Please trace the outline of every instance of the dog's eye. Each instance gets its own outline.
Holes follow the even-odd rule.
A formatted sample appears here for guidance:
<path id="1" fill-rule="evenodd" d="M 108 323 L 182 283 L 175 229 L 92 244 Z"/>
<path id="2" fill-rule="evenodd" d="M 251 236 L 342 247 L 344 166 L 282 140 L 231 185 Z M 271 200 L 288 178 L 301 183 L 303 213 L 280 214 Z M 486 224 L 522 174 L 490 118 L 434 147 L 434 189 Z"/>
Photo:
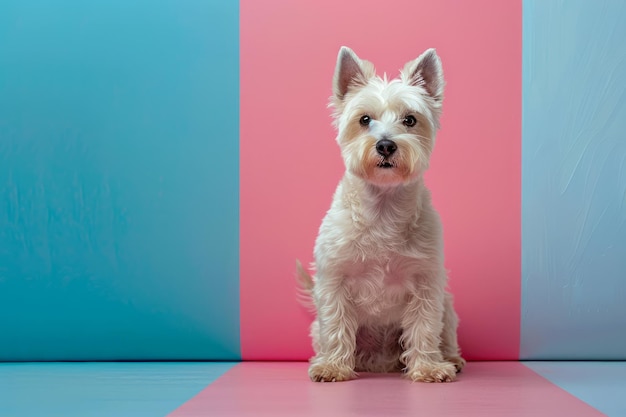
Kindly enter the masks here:
<path id="1" fill-rule="evenodd" d="M 407 115 L 403 120 L 403 124 L 408 127 L 411 127 L 415 126 L 416 122 L 417 122 L 415 117 L 411 115 Z"/>
<path id="2" fill-rule="evenodd" d="M 370 124 L 371 120 L 370 116 L 366 115 L 365 115 L 360 118 L 359 123 L 363 126 L 367 126 Z"/>

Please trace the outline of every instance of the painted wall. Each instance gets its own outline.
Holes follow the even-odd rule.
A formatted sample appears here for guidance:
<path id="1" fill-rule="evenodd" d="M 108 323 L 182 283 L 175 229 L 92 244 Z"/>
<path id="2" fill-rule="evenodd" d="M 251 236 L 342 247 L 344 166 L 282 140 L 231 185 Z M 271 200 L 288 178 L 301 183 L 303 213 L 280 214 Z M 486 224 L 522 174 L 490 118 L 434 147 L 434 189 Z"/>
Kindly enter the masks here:
<path id="1" fill-rule="evenodd" d="M 420 20 L 412 13 L 398 13 L 416 8 L 413 0 L 396 1 L 393 7 L 366 7 L 358 1 L 335 2 L 276 0 L 271 1 L 241 0 L 241 307 L 242 353 L 245 359 L 304 359 L 312 353 L 308 336 L 309 315 L 294 300 L 294 259 L 310 262 L 317 230 L 344 169 L 326 105 L 331 92 L 331 82 L 337 53 L 342 43 L 350 46 L 362 57 L 378 64 L 378 71 L 396 77 L 402 65 L 430 47 L 436 47 L 442 59 L 447 86 L 440 132 L 427 180 L 444 224 L 447 266 L 461 319 L 460 339 L 467 356 L 476 359 L 516 359 L 519 351 L 520 261 L 521 39 L 521 2 L 463 1 L 422 2 L 419 7 Z"/>
<path id="2" fill-rule="evenodd" d="M 0 360 L 121 359 L 305 359 L 311 354 L 308 327 L 311 317 L 295 300 L 295 258 L 310 263 L 317 230 L 343 171 L 327 104 L 338 47 L 346 44 L 390 76 L 428 47 L 436 47 L 442 59 L 447 83 L 442 124 L 427 180 L 444 224 L 446 262 L 461 321 L 459 336 L 466 357 L 473 359 L 626 359 L 626 311 L 621 301 L 626 291 L 626 143 L 619 133 L 626 131 L 626 49 L 623 45 L 626 6 L 607 0 L 594 3 L 489 0 L 421 2 L 398 0 L 388 7 L 362 1 L 204 0 L 87 3 L 78 1 L 12 0 L 0 3 Z"/>
<path id="3" fill-rule="evenodd" d="M 626 359 L 626 240 L 626 48 L 625 3 L 614 1 L 589 2 L 580 0 L 559 3 L 536 0 L 524 2 L 523 151 L 522 225 L 523 235 L 523 306 L 521 357 L 543 359 Z"/>
<path id="4" fill-rule="evenodd" d="M 238 7 L 236 3 L 196 1 L 109 1 L 105 2 L 12 0 L 0 2 L 0 360 L 239 358 L 238 253 Z"/>

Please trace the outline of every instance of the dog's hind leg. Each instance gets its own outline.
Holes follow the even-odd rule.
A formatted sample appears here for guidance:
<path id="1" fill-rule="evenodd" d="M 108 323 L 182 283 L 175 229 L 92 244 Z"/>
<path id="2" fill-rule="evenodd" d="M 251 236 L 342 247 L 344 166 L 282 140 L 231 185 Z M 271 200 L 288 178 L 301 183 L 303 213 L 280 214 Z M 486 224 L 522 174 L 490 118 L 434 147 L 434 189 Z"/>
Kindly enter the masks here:
<path id="1" fill-rule="evenodd" d="M 460 372 L 464 366 L 466 362 L 461 356 L 460 350 L 457 339 L 458 317 L 453 306 L 453 298 L 451 294 L 446 292 L 444 300 L 444 305 L 443 328 L 441 336 L 441 350 L 445 361 L 449 362 L 455 365 L 457 372 Z"/>

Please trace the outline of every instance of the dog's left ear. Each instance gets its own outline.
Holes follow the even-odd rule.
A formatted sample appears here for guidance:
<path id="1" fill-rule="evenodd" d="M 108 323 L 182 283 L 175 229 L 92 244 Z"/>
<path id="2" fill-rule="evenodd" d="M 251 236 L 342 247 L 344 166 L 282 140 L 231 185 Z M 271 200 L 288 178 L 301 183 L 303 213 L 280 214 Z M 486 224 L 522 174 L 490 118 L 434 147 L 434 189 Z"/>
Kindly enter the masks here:
<path id="1" fill-rule="evenodd" d="M 401 72 L 402 81 L 410 85 L 422 86 L 432 98 L 440 102 L 443 98 L 444 81 L 441 61 L 434 48 L 427 50 L 415 60 L 407 63 Z"/>

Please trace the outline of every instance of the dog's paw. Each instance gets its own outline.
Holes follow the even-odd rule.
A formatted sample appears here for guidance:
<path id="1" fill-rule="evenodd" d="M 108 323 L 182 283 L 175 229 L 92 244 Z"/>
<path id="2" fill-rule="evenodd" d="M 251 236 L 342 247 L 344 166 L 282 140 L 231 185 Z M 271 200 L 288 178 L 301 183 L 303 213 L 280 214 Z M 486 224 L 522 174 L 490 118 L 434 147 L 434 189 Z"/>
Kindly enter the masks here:
<path id="1" fill-rule="evenodd" d="M 350 380 L 356 377 L 356 373 L 350 367 L 333 365 L 324 363 L 315 363 L 310 365 L 308 374 L 311 380 L 315 382 L 337 382 Z"/>
<path id="2" fill-rule="evenodd" d="M 455 365 L 449 362 L 432 363 L 424 362 L 417 365 L 412 369 L 407 369 L 406 376 L 415 382 L 453 382 L 456 376 L 456 369 Z"/>
<path id="3" fill-rule="evenodd" d="M 464 367 L 466 364 L 466 360 L 459 356 L 454 356 L 452 357 L 445 357 L 444 360 L 451 363 L 455 366 L 456 370 L 457 373 L 462 372 L 461 371 Z"/>

